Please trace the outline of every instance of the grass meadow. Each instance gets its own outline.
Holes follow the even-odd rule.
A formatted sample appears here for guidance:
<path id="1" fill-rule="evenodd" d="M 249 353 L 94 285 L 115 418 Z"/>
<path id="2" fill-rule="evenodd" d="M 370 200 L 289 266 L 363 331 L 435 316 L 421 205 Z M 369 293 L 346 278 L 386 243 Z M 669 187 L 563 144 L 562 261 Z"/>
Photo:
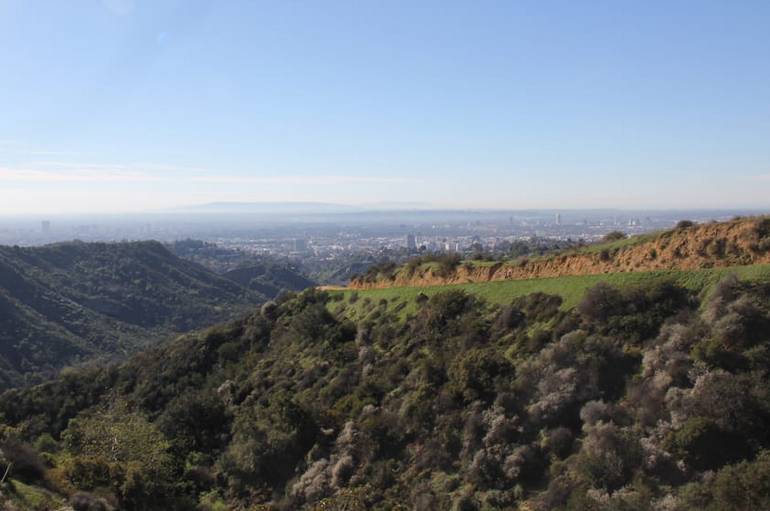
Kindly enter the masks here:
<path id="1" fill-rule="evenodd" d="M 537 292 L 558 295 L 563 299 L 562 307 L 566 309 L 574 307 L 582 298 L 586 290 L 601 282 L 620 287 L 641 286 L 666 281 L 670 281 L 699 293 L 708 294 L 715 284 L 724 277 L 734 273 L 740 280 L 759 280 L 770 281 L 770 265 L 749 265 L 685 271 L 681 270 L 667 270 L 643 272 L 629 272 L 521 280 L 514 280 L 418 287 L 397 287 L 367 290 L 347 290 L 331 291 L 331 295 L 337 295 L 345 304 L 346 314 L 353 319 L 365 315 L 372 309 L 372 305 L 380 305 L 398 309 L 403 316 L 412 313 L 417 309 L 417 298 L 421 293 L 429 297 L 437 293 L 451 289 L 460 289 L 478 296 L 493 304 L 507 304 L 517 297 Z M 333 310 L 339 306 L 340 301 L 331 301 L 330 306 Z"/>

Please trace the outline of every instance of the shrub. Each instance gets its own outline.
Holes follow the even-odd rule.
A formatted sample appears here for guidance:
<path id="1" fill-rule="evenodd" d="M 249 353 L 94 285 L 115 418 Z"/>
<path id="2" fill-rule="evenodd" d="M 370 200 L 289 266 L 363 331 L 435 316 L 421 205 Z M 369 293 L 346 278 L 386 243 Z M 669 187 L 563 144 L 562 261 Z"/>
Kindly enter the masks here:
<path id="1" fill-rule="evenodd" d="M 295 465 L 314 443 L 318 429 L 311 415 L 288 396 L 278 395 L 269 403 L 265 405 L 252 404 L 244 409 L 233 424 L 233 438 L 222 461 L 224 471 L 234 486 L 243 489 L 259 481 L 273 483 L 284 480 L 294 469 Z"/>
<path id="2" fill-rule="evenodd" d="M 660 325 L 673 314 L 689 307 L 692 303 L 691 296 L 687 290 L 667 282 L 663 282 L 652 285 L 638 288 L 626 288 L 621 291 L 605 283 L 601 283 L 588 290 L 576 309 L 600 331 L 609 335 L 623 335 L 630 341 L 639 341 L 657 335 Z"/>
<path id="3" fill-rule="evenodd" d="M 592 320 L 605 321 L 612 315 L 618 313 L 622 299 L 620 291 L 613 287 L 604 283 L 600 283 L 588 290 L 579 304 L 577 308 L 580 313 Z"/>
<path id="4" fill-rule="evenodd" d="M 452 511 L 479 511 L 479 503 L 473 496 L 469 495 L 463 495 L 455 500 L 452 506 Z"/>
<path id="5" fill-rule="evenodd" d="M 169 443 L 155 425 L 139 414 L 130 412 L 123 404 L 117 403 L 111 410 L 79 417 L 70 421 L 69 426 L 63 435 L 64 446 L 75 456 L 71 465 L 66 469 L 67 477 L 77 489 L 88 490 L 104 486 L 110 487 L 117 493 L 122 509 L 135 510 L 164 507 L 173 499 L 175 492 L 173 488 L 174 466 Z M 121 439 L 116 444 L 115 438 Z"/>
<path id="6" fill-rule="evenodd" d="M 291 328 L 301 340 L 308 342 L 313 342 L 322 339 L 335 322 L 334 318 L 323 304 L 317 303 L 305 307 L 300 313 L 294 315 L 291 322 Z"/>
<path id="7" fill-rule="evenodd" d="M 542 448 L 552 453 L 559 458 L 565 458 L 570 452 L 572 448 L 574 438 L 571 429 L 562 426 L 551 430 L 545 431 L 542 443 Z"/>
<path id="8" fill-rule="evenodd" d="M 708 255 L 718 258 L 723 258 L 725 255 L 726 246 L 727 242 L 724 238 L 717 238 L 710 243 L 708 247 Z"/>
<path id="9" fill-rule="evenodd" d="M 733 434 L 723 430 L 713 421 L 704 417 L 695 417 L 690 419 L 677 431 L 672 433 L 666 441 L 666 447 L 677 454 L 686 461 L 687 466 L 699 471 L 716 469 L 726 464 L 746 457 L 750 452 L 743 436 Z"/>
<path id="10" fill-rule="evenodd" d="M 70 498 L 70 503 L 74 511 L 110 511 L 112 508 L 105 499 L 93 495 L 85 492 L 77 492 Z"/>
<path id="11" fill-rule="evenodd" d="M 161 431 L 187 452 L 199 451 L 204 452 L 211 452 L 222 445 L 224 439 L 221 433 L 222 428 L 230 423 L 230 418 L 220 397 L 213 393 L 189 392 L 173 400 L 158 419 L 157 423 Z"/>
<path id="12" fill-rule="evenodd" d="M 35 450 L 30 446 L 17 440 L 10 439 L 3 443 L 0 447 L 0 451 L 5 459 L 5 464 L 1 467 L 3 474 L 9 464 L 11 465 L 10 476 L 28 482 L 37 482 L 43 480 L 45 473 L 45 463 Z"/>
<path id="13" fill-rule="evenodd" d="M 461 255 L 452 253 L 444 256 L 438 259 L 439 267 L 437 272 L 438 276 L 446 278 L 452 275 L 462 260 Z"/>
<path id="14" fill-rule="evenodd" d="M 525 314 L 519 309 L 512 306 L 504 306 L 500 311 L 495 322 L 496 327 L 502 330 L 511 330 L 520 326 L 525 321 Z"/>
<path id="15" fill-rule="evenodd" d="M 606 242 L 610 242 L 622 240 L 627 238 L 627 236 L 624 232 L 620 231 L 611 231 L 604 236 L 603 239 Z"/>
<path id="16" fill-rule="evenodd" d="M 548 321 L 554 317 L 558 312 L 563 300 L 559 295 L 551 295 L 540 292 L 536 292 L 516 299 L 511 303 L 513 307 L 524 312 L 526 319 L 530 322 L 543 322 Z"/>
<path id="17" fill-rule="evenodd" d="M 641 450 L 637 440 L 627 431 L 622 429 L 611 423 L 600 422 L 589 428 L 581 448 L 577 462 L 579 471 L 590 483 L 593 487 L 613 491 L 619 489 L 628 482 L 641 461 Z"/>
<path id="18" fill-rule="evenodd" d="M 757 222 L 754 229 L 757 235 L 760 240 L 770 237 L 770 218 L 763 218 Z"/>
<path id="19" fill-rule="evenodd" d="M 448 323 L 458 319 L 466 313 L 472 310 L 477 299 L 461 290 L 452 290 L 438 293 L 431 297 L 428 302 L 424 313 L 427 317 L 426 326 L 437 334 L 442 333 L 448 333 L 441 331 Z"/>
<path id="20" fill-rule="evenodd" d="M 490 401 L 495 393 L 498 380 L 510 378 L 513 374 L 513 368 L 506 360 L 490 350 L 474 349 L 457 359 L 450 368 L 448 374 L 450 381 L 466 400 L 471 401 L 478 399 Z"/>
<path id="21" fill-rule="evenodd" d="M 391 279 L 395 279 L 395 273 L 398 267 L 395 262 L 388 260 L 383 260 L 369 267 L 362 278 L 366 282 L 375 282 L 378 278 Z"/>
<path id="22" fill-rule="evenodd" d="M 277 303 L 273 300 L 269 300 L 262 305 L 260 311 L 262 316 L 269 320 L 273 320 L 277 317 L 279 308 Z"/>
<path id="23" fill-rule="evenodd" d="M 752 511 L 762 509 L 770 509 L 770 451 L 762 451 L 753 462 L 745 461 L 734 465 L 726 466 L 716 473 L 715 477 L 711 477 L 702 482 L 688 484 L 681 489 L 678 495 L 676 511 L 683 511 L 691 509 L 703 509 L 707 511 L 733 510 L 738 511 Z"/>
<path id="24" fill-rule="evenodd" d="M 35 450 L 41 453 L 46 453 L 51 454 L 55 453 L 59 451 L 59 445 L 57 441 L 48 433 L 44 433 L 38 437 L 34 444 Z"/>

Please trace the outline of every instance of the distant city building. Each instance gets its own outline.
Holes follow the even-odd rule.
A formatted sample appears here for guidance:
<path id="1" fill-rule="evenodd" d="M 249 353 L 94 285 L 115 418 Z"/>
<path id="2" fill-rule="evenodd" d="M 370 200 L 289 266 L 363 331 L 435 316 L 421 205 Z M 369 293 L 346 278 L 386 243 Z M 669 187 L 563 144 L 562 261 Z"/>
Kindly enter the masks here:
<path id="1" fill-rule="evenodd" d="M 297 252 L 306 252 L 307 250 L 307 240 L 303 239 L 295 239 L 294 242 L 294 251 Z"/>
<path id="2" fill-rule="evenodd" d="M 45 220 L 41 222 L 41 229 L 44 234 L 48 234 L 50 232 L 51 228 L 51 223 L 49 220 Z"/>
<path id="3" fill-rule="evenodd" d="M 417 248 L 416 239 L 414 235 L 412 234 L 408 234 L 406 238 L 407 248 L 408 253 L 413 253 L 417 252 Z"/>
<path id="4" fill-rule="evenodd" d="M 562 225 L 561 224 L 561 216 L 558 212 L 555 216 L 555 224 L 558 226 Z"/>
<path id="5" fill-rule="evenodd" d="M 449 241 L 445 241 L 443 246 L 443 250 L 450 253 L 453 252 L 459 252 L 460 250 L 460 244 L 459 242 L 455 242 L 453 243 Z"/>

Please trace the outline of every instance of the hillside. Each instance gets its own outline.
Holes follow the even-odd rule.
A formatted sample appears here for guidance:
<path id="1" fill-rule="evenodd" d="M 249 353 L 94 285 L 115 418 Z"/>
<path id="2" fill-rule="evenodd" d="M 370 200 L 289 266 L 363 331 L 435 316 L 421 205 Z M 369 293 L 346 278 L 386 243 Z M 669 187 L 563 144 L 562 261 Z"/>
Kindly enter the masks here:
<path id="1" fill-rule="evenodd" d="M 269 298 L 274 298 L 284 291 L 299 291 L 315 285 L 313 281 L 305 276 L 297 266 L 289 261 L 220 246 L 216 244 L 199 240 L 186 239 L 177 241 L 166 245 L 173 253 L 183 259 L 197 263 L 238 284 L 243 287 L 261 294 Z"/>
<path id="2" fill-rule="evenodd" d="M 310 291 L 264 305 L 259 313 L 155 347 L 118 366 L 69 371 L 54 381 L 0 396 L 0 438 L 5 459 L 0 469 L 12 462 L 7 497 L 20 509 L 34 509 L 30 499 L 75 502 L 80 509 L 171 510 L 509 510 L 744 511 L 770 508 L 770 283 L 727 276 L 711 287 L 708 295 L 662 279 L 615 287 L 602 282 L 584 291 L 575 305 L 564 307 L 562 297 L 534 291 L 496 305 L 459 289 L 448 289 L 428 297 L 415 297 L 411 314 L 402 314 L 386 300 L 366 302 L 351 294 Z"/>
<path id="3" fill-rule="evenodd" d="M 482 298 L 491 304 L 506 305 L 513 299 L 536 293 L 543 293 L 560 297 L 562 309 L 571 309 L 579 303 L 590 288 L 603 283 L 622 288 L 632 288 L 670 282 L 687 289 L 698 295 L 708 296 L 723 278 L 734 275 L 744 280 L 760 282 L 770 282 L 770 264 L 713 268 L 694 270 L 667 270 L 581 275 L 519 280 L 503 280 L 426 286 L 422 287 L 386 287 L 367 289 L 330 288 L 333 297 L 341 293 L 344 303 L 344 313 L 353 319 L 367 314 L 371 307 L 386 302 L 385 308 L 402 316 L 413 313 L 419 308 L 419 302 L 440 293 L 454 290 L 463 291 Z M 333 311 L 341 307 L 338 302 L 330 302 L 330 307 Z"/>
<path id="4" fill-rule="evenodd" d="M 312 287 L 316 284 L 288 266 L 274 263 L 265 262 L 261 264 L 254 264 L 234 269 L 224 273 L 222 277 L 237 283 L 245 288 L 255 291 L 270 298 L 275 298 L 283 291 L 300 291 Z"/>
<path id="5" fill-rule="evenodd" d="M 648 234 L 603 244 L 594 245 L 537 258 L 521 258 L 507 262 L 463 261 L 449 257 L 440 258 L 435 262 L 408 264 L 396 269 L 387 268 L 381 272 L 372 271 L 351 281 L 348 287 L 352 289 L 366 289 L 409 286 L 413 287 L 488 281 L 532 279 L 573 275 L 590 275 L 625 272 L 668 270 L 686 270 L 770 263 L 770 218 L 742 218 L 727 222 L 699 224 L 658 233 Z"/>
<path id="6" fill-rule="evenodd" d="M 152 341 L 175 332 L 186 331 L 229 318 L 264 298 L 210 272 L 196 264 L 179 259 L 157 242 L 118 243 L 114 244 L 72 242 L 32 248 L 0 247 L 0 388 L 32 382 L 51 375 L 64 366 L 102 357 L 125 356 Z"/>

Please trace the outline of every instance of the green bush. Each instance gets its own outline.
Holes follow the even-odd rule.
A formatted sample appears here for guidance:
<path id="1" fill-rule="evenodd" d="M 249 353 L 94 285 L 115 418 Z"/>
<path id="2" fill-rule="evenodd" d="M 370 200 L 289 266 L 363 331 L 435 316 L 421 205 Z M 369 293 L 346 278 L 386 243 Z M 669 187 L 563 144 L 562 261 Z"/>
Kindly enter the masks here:
<path id="1" fill-rule="evenodd" d="M 751 454 L 751 448 L 747 445 L 745 436 L 725 431 L 718 426 L 713 420 L 703 417 L 690 418 L 678 431 L 671 433 L 665 446 L 686 461 L 688 467 L 700 471 L 717 469 L 726 464 L 745 458 Z"/>
<path id="2" fill-rule="evenodd" d="M 603 239 L 606 242 L 612 242 L 622 240 L 627 238 L 627 236 L 624 232 L 620 231 L 611 231 L 604 236 Z"/>

